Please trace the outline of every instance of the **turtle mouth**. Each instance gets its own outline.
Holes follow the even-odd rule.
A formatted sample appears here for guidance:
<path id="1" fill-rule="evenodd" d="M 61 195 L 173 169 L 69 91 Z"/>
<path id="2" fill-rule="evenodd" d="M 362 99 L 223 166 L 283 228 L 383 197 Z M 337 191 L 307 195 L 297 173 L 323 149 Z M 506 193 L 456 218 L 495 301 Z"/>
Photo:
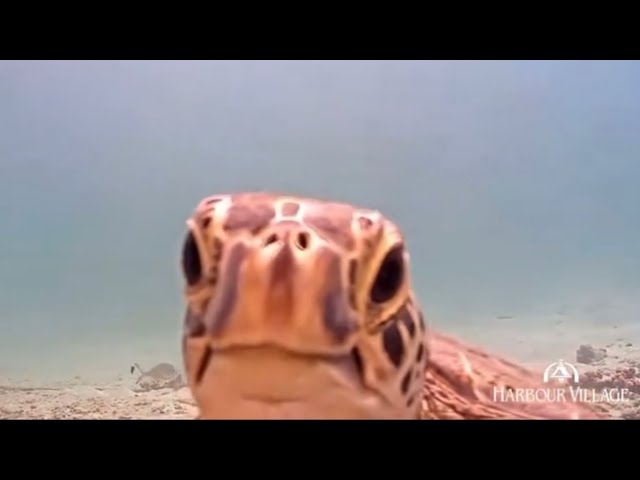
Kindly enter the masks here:
<path id="1" fill-rule="evenodd" d="M 364 382 L 361 357 L 356 349 L 346 354 L 336 356 L 291 352 L 275 347 L 235 347 L 214 350 L 208 347 L 197 362 L 197 374 L 191 376 L 191 389 L 203 418 L 369 418 L 377 416 L 377 412 L 383 408 L 386 402 L 374 391 L 367 388 Z"/>
<path id="2" fill-rule="evenodd" d="M 345 383 L 365 390 L 362 359 L 357 348 L 353 348 L 350 353 L 338 355 L 317 354 L 293 352 L 279 347 L 259 346 L 233 346 L 215 349 L 208 347 L 199 362 L 196 374 L 196 382 L 202 383 L 212 369 L 214 374 L 219 363 L 224 363 L 223 367 L 234 369 L 236 362 L 242 370 L 242 363 L 251 363 L 253 371 L 264 371 L 266 364 L 270 366 L 270 372 L 265 372 L 264 378 L 270 379 L 274 387 L 278 384 L 277 378 L 283 375 L 285 371 L 294 374 L 296 370 L 304 371 L 308 374 L 307 370 L 321 369 L 338 382 Z M 277 388 L 273 388 L 260 393 L 253 394 L 270 401 L 288 401 L 289 399 L 277 395 Z M 288 383 L 293 377 L 284 377 Z"/>
<path id="3" fill-rule="evenodd" d="M 308 354 L 288 353 L 294 358 L 310 365 L 310 370 L 307 374 L 313 374 L 312 369 L 317 369 L 321 370 L 338 383 L 353 389 L 364 392 L 366 389 L 363 379 L 363 375 L 361 359 L 355 347 L 351 353 L 335 356 L 316 354 Z M 301 402 L 306 396 L 303 391 L 298 394 L 294 391 L 290 392 L 286 389 L 281 390 L 276 388 L 272 391 L 261 391 L 249 392 L 248 399 L 258 400 L 280 404 L 294 402 Z M 295 381 L 295 376 L 288 380 Z M 225 353 L 236 353 L 232 350 Z M 277 387 L 277 383 L 273 386 Z"/>

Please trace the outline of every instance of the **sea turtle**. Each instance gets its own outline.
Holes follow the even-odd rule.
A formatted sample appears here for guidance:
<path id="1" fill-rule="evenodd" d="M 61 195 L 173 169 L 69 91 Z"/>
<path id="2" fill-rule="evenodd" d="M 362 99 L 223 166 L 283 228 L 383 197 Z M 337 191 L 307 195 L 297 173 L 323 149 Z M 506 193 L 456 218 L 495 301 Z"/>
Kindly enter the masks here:
<path id="1" fill-rule="evenodd" d="M 179 371 L 172 365 L 168 363 L 160 363 L 144 372 L 137 362 L 131 368 L 131 373 L 136 369 L 140 372 L 140 376 L 132 390 L 143 392 L 168 388 L 177 389 L 186 385 Z"/>
<path id="2" fill-rule="evenodd" d="M 562 401 L 532 401 L 507 395 L 517 390 L 544 388 L 542 375 L 454 337 L 435 330 L 428 326 L 411 283 L 408 248 L 400 229 L 381 212 L 334 201 L 259 192 L 243 192 L 202 198 L 189 219 L 180 257 L 186 307 L 182 349 L 187 382 L 202 419 L 307 419 L 503 419 L 604 418 L 603 414 L 588 405 L 572 402 L 569 395 Z"/>

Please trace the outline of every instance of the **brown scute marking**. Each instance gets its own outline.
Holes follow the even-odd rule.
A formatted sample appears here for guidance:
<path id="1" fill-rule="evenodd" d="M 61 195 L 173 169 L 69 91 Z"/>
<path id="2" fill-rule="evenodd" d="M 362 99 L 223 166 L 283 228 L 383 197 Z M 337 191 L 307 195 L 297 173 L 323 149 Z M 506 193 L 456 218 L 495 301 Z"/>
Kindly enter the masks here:
<path id="1" fill-rule="evenodd" d="M 207 199 L 205 202 L 206 205 L 211 205 L 218 202 L 222 200 L 222 197 L 214 197 Z"/>
<path id="2" fill-rule="evenodd" d="M 358 263 L 357 265 L 357 260 L 353 259 L 352 258 L 349 262 L 348 274 L 349 286 L 351 287 L 355 286 L 356 280 L 357 269 Z"/>
<path id="3" fill-rule="evenodd" d="M 273 193 L 257 191 L 250 192 L 243 192 L 235 193 L 230 196 L 232 203 L 239 204 L 256 204 L 261 203 L 272 204 L 281 197 L 280 195 Z"/>
<path id="4" fill-rule="evenodd" d="M 421 363 L 423 359 L 424 355 L 424 346 L 421 342 L 420 344 L 417 353 L 416 357 L 416 361 L 419 363 Z"/>
<path id="5" fill-rule="evenodd" d="M 418 326 L 421 333 L 424 332 L 425 328 L 425 323 L 424 316 L 421 310 L 418 310 Z"/>
<path id="6" fill-rule="evenodd" d="M 195 379 L 196 384 L 200 383 L 204 375 L 213 355 L 213 351 L 211 347 L 207 346 L 201 358 L 196 372 Z"/>
<path id="7" fill-rule="evenodd" d="M 346 302 L 344 300 L 343 292 L 339 289 L 334 289 L 325 297 L 324 308 L 324 322 L 327 328 L 338 342 L 342 342 L 346 339 L 348 335 L 354 331 L 356 327 L 349 314 Z"/>
<path id="8" fill-rule="evenodd" d="M 349 290 L 348 298 L 350 307 L 355 310 L 357 309 L 355 292 L 352 289 L 350 292 Z"/>
<path id="9" fill-rule="evenodd" d="M 416 398 L 416 394 L 414 392 L 408 399 L 406 403 L 406 406 L 409 407 L 414 403 Z"/>
<path id="10" fill-rule="evenodd" d="M 354 347 L 351 352 L 352 357 L 353 359 L 360 378 L 364 378 L 364 365 L 361 353 L 360 352 L 357 347 Z"/>
<path id="11" fill-rule="evenodd" d="M 413 374 L 413 370 L 409 369 L 403 378 L 401 384 L 401 388 L 402 394 L 406 395 L 408 392 L 411 380 L 411 378 Z"/>
<path id="12" fill-rule="evenodd" d="M 202 220 L 202 226 L 203 228 L 207 228 L 210 224 L 212 219 L 209 215 Z"/>
<path id="13" fill-rule="evenodd" d="M 209 273 L 207 282 L 210 286 L 215 287 L 218 283 L 218 269 L 215 267 L 211 267 L 211 271 Z"/>
<path id="14" fill-rule="evenodd" d="M 352 259 L 349 261 L 348 274 L 348 283 L 349 281 L 348 298 L 349 304 L 354 311 L 357 307 L 356 302 L 356 294 L 355 289 L 357 269 L 358 265 L 356 259 Z"/>
<path id="15" fill-rule="evenodd" d="M 275 211 L 272 205 L 264 203 L 252 204 L 239 204 L 233 205 L 229 208 L 223 228 L 227 231 L 231 230 L 244 229 L 248 230 L 255 234 L 268 225 L 275 216 Z"/>
<path id="16" fill-rule="evenodd" d="M 291 248 L 288 243 L 285 243 L 273 260 L 270 281 L 271 288 L 273 288 L 279 284 L 286 284 L 290 282 L 295 268 L 295 260 Z"/>
<path id="17" fill-rule="evenodd" d="M 243 244 L 239 243 L 233 247 L 229 253 L 229 257 L 226 266 L 226 272 L 219 290 L 213 300 L 214 304 L 210 308 L 206 315 L 204 322 L 208 330 L 213 334 L 217 334 L 221 332 L 228 322 L 237 298 L 239 274 L 241 264 L 247 252 L 247 248 Z"/>
<path id="18" fill-rule="evenodd" d="M 398 315 L 400 320 L 405 326 L 409 334 L 410 338 L 414 338 L 416 330 L 416 325 L 415 327 L 414 319 L 409 309 L 405 307 L 400 311 Z"/>
<path id="19" fill-rule="evenodd" d="M 295 216 L 298 212 L 300 207 L 299 203 L 287 202 L 283 204 L 282 209 L 282 215 L 285 216 Z"/>
<path id="20" fill-rule="evenodd" d="M 350 250 L 354 248 L 355 243 L 352 235 L 351 226 L 352 217 L 351 210 L 337 207 L 327 207 L 326 213 L 314 213 L 313 211 L 305 215 L 305 223 L 316 231 L 316 233 L 327 241 L 334 243 L 345 249 Z"/>
<path id="21" fill-rule="evenodd" d="M 198 337 L 204 335 L 205 331 L 204 325 L 201 316 L 194 314 L 190 308 L 187 308 L 185 315 L 184 321 L 185 335 L 191 337 Z"/>
<path id="22" fill-rule="evenodd" d="M 404 354 L 404 347 L 403 340 L 397 325 L 396 322 L 391 322 L 383 332 L 383 347 L 390 361 L 397 367 L 401 366 Z"/>
<path id="23" fill-rule="evenodd" d="M 286 220 L 282 220 L 277 223 L 277 228 L 280 229 L 284 229 L 284 227 L 297 227 L 301 224 L 296 220 L 292 219 L 284 219 Z"/>
<path id="24" fill-rule="evenodd" d="M 366 230 L 370 228 L 373 224 L 373 223 L 369 218 L 365 217 L 358 217 L 357 221 L 361 229 Z"/>
<path id="25" fill-rule="evenodd" d="M 223 242 L 218 237 L 214 237 L 213 240 L 213 248 L 212 257 L 213 261 L 217 263 L 221 260 L 223 252 L 224 246 Z"/>
<path id="26" fill-rule="evenodd" d="M 324 300 L 323 310 L 324 310 L 323 320 L 326 327 L 333 336 L 337 342 L 343 342 L 347 337 L 351 333 L 357 328 L 357 324 L 353 318 L 346 301 L 340 273 L 339 262 L 338 258 L 333 257 L 327 269 L 326 281 L 328 286 L 328 290 Z"/>

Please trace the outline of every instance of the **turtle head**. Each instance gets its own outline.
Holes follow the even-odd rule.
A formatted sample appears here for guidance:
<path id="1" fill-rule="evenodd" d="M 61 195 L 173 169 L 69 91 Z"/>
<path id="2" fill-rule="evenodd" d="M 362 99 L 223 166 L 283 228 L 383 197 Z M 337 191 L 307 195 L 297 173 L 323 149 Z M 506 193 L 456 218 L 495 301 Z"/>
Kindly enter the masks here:
<path id="1" fill-rule="evenodd" d="M 261 193 L 245 193 L 204 198 L 187 221 L 188 231 L 183 245 L 181 263 L 186 304 L 183 350 L 187 380 L 203 418 L 415 418 L 419 410 L 426 353 L 424 320 L 412 292 L 408 253 L 403 236 L 395 225 L 378 211 L 356 208 L 347 204 Z"/>

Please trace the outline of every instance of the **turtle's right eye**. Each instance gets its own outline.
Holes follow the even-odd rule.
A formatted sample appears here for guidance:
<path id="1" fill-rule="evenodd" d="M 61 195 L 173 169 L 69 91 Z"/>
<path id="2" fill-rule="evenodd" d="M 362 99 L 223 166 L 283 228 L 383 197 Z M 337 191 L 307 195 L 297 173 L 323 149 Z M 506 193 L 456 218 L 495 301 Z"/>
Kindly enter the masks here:
<path id="1" fill-rule="evenodd" d="M 185 239 L 182 250 L 181 264 L 183 273 L 189 286 L 196 284 L 200 280 L 202 273 L 202 267 L 200 255 L 197 243 L 193 234 L 190 230 Z"/>

